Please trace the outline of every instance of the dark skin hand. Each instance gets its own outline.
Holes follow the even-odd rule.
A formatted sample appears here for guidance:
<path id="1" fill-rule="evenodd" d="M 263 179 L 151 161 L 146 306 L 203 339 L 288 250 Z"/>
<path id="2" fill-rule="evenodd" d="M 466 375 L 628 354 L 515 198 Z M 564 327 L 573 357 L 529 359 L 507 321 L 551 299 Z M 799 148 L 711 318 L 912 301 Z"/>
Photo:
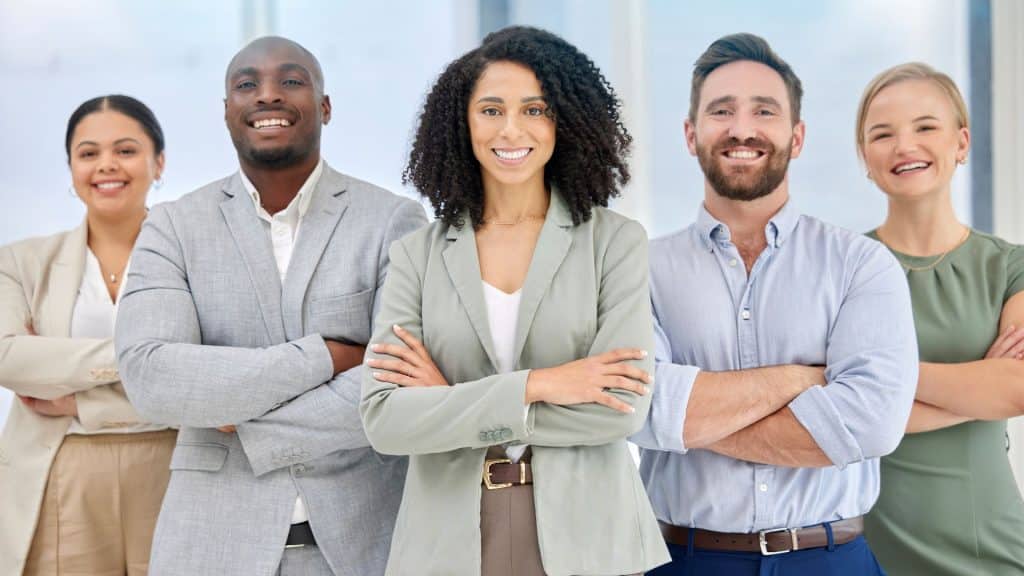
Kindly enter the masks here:
<path id="1" fill-rule="evenodd" d="M 334 377 L 340 373 L 360 365 L 365 354 L 365 346 L 346 344 L 331 340 L 324 340 L 332 359 Z M 232 433 L 236 432 L 236 426 L 232 425 L 227 425 L 216 428 L 223 433 Z"/>

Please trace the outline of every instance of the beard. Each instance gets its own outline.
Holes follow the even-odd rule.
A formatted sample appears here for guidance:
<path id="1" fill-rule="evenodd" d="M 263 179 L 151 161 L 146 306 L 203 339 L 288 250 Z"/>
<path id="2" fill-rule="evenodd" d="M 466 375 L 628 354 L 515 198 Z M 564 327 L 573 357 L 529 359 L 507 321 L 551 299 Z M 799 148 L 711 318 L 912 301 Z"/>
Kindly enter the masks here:
<path id="1" fill-rule="evenodd" d="M 792 147 L 792 142 L 783 149 L 777 149 L 770 141 L 758 138 L 750 138 L 741 142 L 738 138 L 729 137 L 710 147 L 697 144 L 698 162 L 708 181 L 717 194 L 730 200 L 751 201 L 766 196 L 775 190 L 785 178 L 788 168 Z M 721 163 L 722 151 L 737 146 L 748 146 L 755 149 L 764 150 L 768 160 L 763 167 L 746 166 L 742 167 L 724 168 Z"/>
<path id="2" fill-rule="evenodd" d="M 240 135 L 236 138 L 233 133 L 233 141 L 240 156 L 253 165 L 271 169 L 278 169 L 290 167 L 302 162 L 318 149 L 319 143 L 319 138 L 304 138 L 300 145 L 293 144 L 268 148 L 255 148 L 247 138 Z"/>

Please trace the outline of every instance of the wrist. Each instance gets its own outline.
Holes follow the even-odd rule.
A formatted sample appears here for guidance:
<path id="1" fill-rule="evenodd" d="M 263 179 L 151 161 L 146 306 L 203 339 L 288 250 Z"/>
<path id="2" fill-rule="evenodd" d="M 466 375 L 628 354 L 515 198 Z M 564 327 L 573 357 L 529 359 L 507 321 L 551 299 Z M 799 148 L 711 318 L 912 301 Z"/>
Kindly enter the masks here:
<path id="1" fill-rule="evenodd" d="M 544 387 L 544 380 L 543 380 L 545 369 L 531 369 L 528 374 L 525 389 L 524 405 L 530 406 L 533 403 L 542 401 L 544 397 L 543 391 Z"/>

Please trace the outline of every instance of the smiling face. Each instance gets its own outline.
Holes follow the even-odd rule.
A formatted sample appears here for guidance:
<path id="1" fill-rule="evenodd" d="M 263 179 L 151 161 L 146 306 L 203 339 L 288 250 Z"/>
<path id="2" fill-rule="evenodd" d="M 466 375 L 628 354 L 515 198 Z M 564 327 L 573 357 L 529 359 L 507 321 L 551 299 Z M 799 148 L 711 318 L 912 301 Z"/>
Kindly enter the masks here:
<path id="1" fill-rule="evenodd" d="M 293 166 L 319 156 L 321 126 L 329 122 L 331 111 L 330 99 L 322 93 L 322 81 L 318 64 L 308 53 L 296 44 L 280 38 L 265 38 L 253 42 L 236 55 L 229 66 L 225 104 L 225 120 L 241 162 L 255 168 L 280 168 Z"/>
<path id="2" fill-rule="evenodd" d="M 950 97 L 933 81 L 914 79 L 896 83 L 881 90 L 868 105 L 862 130 L 864 138 L 862 153 L 870 176 L 887 195 L 904 197 L 921 196 L 948 191 L 957 162 L 965 159 L 969 148 L 970 136 L 967 127 L 961 127 Z"/>
<path id="3" fill-rule="evenodd" d="M 473 151 L 481 167 L 482 179 L 485 187 L 496 185 L 516 185 L 533 182 L 542 186 L 545 166 L 553 154 L 555 143 L 555 122 L 543 97 L 540 83 L 531 69 L 518 63 L 502 61 L 489 64 L 481 73 L 470 98 L 468 122 Z"/>
<path id="4" fill-rule="evenodd" d="M 126 115 L 112 110 L 100 110 L 84 117 L 76 126 L 71 138 L 69 161 L 74 189 L 79 197 L 86 205 L 89 212 L 112 218 L 125 218 L 144 211 L 147 194 L 154 180 L 159 178 L 163 170 L 164 156 L 155 154 L 154 143 L 137 121 Z"/>
<path id="5" fill-rule="evenodd" d="M 771 194 L 785 181 L 789 160 L 798 157 L 802 148 L 804 129 L 803 122 L 793 122 L 787 89 L 782 77 L 772 68 L 756 62 L 741 60 L 720 66 L 708 75 L 702 86 L 695 122 L 687 120 L 685 128 L 688 149 L 697 157 L 708 184 L 718 195 L 734 200 L 749 201 Z"/>

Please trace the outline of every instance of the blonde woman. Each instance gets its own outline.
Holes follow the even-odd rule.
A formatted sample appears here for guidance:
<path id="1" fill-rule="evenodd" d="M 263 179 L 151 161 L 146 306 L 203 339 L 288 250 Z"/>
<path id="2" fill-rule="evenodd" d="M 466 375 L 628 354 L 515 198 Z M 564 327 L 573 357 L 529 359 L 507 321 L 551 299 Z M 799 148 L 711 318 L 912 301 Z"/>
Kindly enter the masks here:
<path id="1" fill-rule="evenodd" d="M 892 574 L 927 574 L 931 576 L 996 576 L 1024 573 L 1024 506 L 1007 459 L 1006 418 L 1024 413 L 1024 295 L 1024 250 L 996 237 L 972 230 L 956 218 L 951 199 L 951 182 L 956 171 L 968 160 L 970 137 L 967 109 L 959 90 L 949 77 L 921 63 L 909 63 L 886 70 L 869 83 L 859 107 L 856 140 L 869 177 L 889 197 L 886 221 L 869 235 L 886 244 L 905 268 L 910 286 L 921 361 L 916 398 L 904 440 L 895 452 L 882 459 L 881 495 L 866 524 L 867 538 L 884 568 Z"/>

